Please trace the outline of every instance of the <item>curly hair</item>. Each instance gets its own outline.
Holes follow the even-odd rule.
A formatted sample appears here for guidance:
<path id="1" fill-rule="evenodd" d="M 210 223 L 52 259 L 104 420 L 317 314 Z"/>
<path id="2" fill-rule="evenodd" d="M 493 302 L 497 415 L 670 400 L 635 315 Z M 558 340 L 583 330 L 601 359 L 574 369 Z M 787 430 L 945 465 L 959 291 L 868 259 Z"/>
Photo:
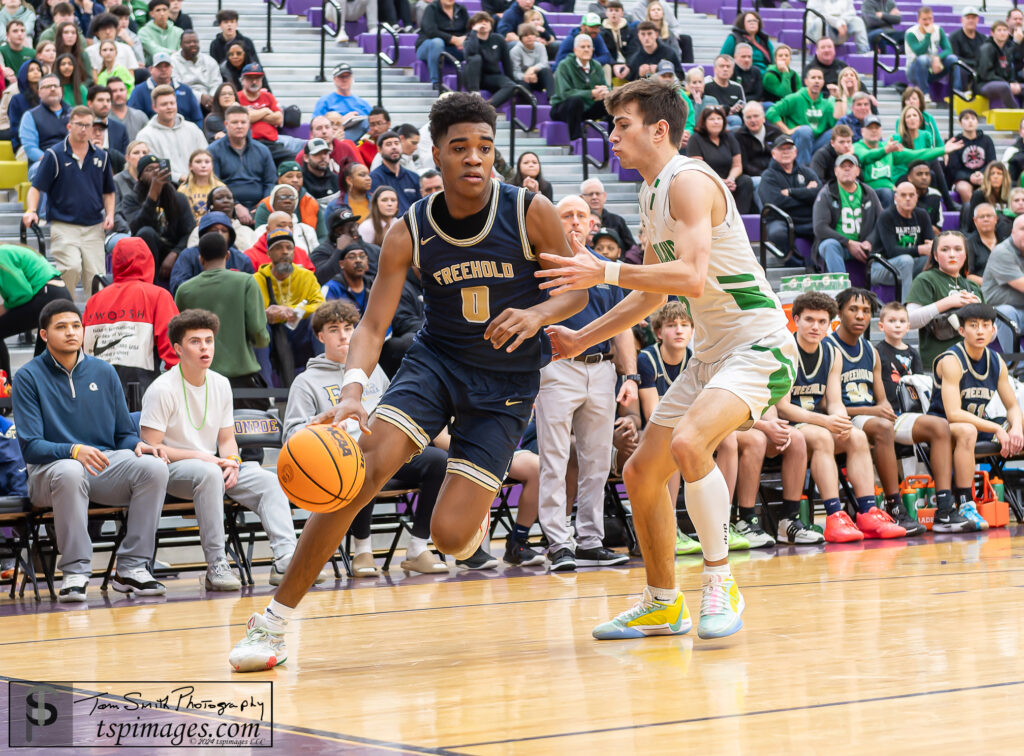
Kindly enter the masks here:
<path id="1" fill-rule="evenodd" d="M 456 124 L 467 123 L 481 123 L 489 125 L 493 133 L 496 128 L 497 113 L 494 108 L 477 93 L 453 91 L 438 98 L 430 109 L 429 119 L 431 140 L 434 145 L 439 145 L 449 129 Z"/>
<path id="2" fill-rule="evenodd" d="M 656 332 L 665 325 L 677 321 L 681 321 L 685 324 L 693 325 L 693 321 L 685 305 L 677 299 L 670 299 L 667 303 L 653 313 L 650 319 L 651 329 Z"/>
<path id="3" fill-rule="evenodd" d="M 861 299 L 868 303 L 871 309 L 872 314 L 876 313 L 880 307 L 880 303 L 876 295 L 872 291 L 857 287 L 850 287 L 839 293 L 836 298 L 836 303 L 840 312 L 848 304 L 853 300 Z"/>
<path id="4" fill-rule="evenodd" d="M 345 300 L 337 299 L 328 301 L 317 308 L 312 315 L 310 326 L 313 333 L 318 335 L 330 323 L 341 323 L 355 326 L 359 323 L 360 315 L 357 309 L 351 304 Z"/>
<path id="5" fill-rule="evenodd" d="M 217 315 L 207 310 L 199 309 L 187 309 L 172 318 L 168 323 L 168 338 L 172 344 L 181 344 L 187 332 L 194 330 L 210 330 L 216 335 L 219 330 L 220 321 Z"/>
<path id="6" fill-rule="evenodd" d="M 829 314 L 829 320 L 834 320 L 838 313 L 838 307 L 835 300 L 827 294 L 817 291 L 810 291 L 797 296 L 792 305 L 792 315 L 795 321 L 805 311 L 823 311 Z"/>

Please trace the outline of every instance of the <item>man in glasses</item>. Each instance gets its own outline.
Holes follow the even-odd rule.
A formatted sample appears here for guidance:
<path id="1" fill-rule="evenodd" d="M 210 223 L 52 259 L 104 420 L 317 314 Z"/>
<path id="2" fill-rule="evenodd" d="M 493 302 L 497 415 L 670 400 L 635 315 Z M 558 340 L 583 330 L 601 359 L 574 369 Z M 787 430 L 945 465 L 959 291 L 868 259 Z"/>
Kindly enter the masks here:
<path id="1" fill-rule="evenodd" d="M 29 179 L 32 180 L 45 150 L 67 137 L 67 125 L 71 107 L 62 101 L 63 90 L 59 78 L 54 74 L 43 75 L 38 84 L 38 92 L 40 103 L 25 114 L 19 127 L 19 137 L 29 162 Z"/>

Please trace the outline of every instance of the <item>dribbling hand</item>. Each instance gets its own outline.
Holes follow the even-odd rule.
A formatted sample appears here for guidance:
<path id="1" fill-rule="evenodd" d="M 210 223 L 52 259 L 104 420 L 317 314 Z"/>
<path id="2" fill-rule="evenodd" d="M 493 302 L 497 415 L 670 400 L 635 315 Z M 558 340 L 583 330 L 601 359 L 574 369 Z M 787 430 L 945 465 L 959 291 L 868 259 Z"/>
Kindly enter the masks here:
<path id="1" fill-rule="evenodd" d="M 371 431 L 368 426 L 368 415 L 360 399 L 344 398 L 337 405 L 326 411 L 312 420 L 308 425 L 328 425 L 343 426 L 347 419 L 356 419 L 362 432 L 369 435 Z"/>
<path id="2" fill-rule="evenodd" d="M 542 325 L 541 318 L 530 309 L 523 309 L 507 308 L 489 323 L 484 333 L 483 338 L 490 341 L 495 349 L 501 349 L 511 338 L 515 337 L 506 349 L 507 354 L 513 352 L 526 340 L 533 337 Z"/>
<path id="3" fill-rule="evenodd" d="M 543 269 L 535 272 L 535 277 L 552 279 L 539 284 L 539 289 L 546 290 L 553 296 L 575 290 L 588 289 L 605 281 L 604 263 L 589 252 L 574 233 L 567 236 L 573 256 L 569 257 L 548 253 L 541 253 L 540 259 L 556 267 Z"/>

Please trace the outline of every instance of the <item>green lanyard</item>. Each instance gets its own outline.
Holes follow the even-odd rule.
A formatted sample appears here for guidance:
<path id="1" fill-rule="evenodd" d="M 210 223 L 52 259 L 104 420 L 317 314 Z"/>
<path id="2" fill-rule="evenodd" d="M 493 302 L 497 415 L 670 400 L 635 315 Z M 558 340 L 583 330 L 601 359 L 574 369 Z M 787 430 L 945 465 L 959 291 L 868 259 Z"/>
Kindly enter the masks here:
<path id="1" fill-rule="evenodd" d="M 189 404 L 189 400 L 185 385 L 186 382 L 179 362 L 179 373 L 181 377 L 184 402 L 187 416 L 189 422 L 196 431 L 201 430 L 206 425 L 208 407 L 209 393 L 209 383 L 208 379 L 204 381 L 205 395 L 203 417 L 201 424 L 196 425 L 191 417 Z"/>

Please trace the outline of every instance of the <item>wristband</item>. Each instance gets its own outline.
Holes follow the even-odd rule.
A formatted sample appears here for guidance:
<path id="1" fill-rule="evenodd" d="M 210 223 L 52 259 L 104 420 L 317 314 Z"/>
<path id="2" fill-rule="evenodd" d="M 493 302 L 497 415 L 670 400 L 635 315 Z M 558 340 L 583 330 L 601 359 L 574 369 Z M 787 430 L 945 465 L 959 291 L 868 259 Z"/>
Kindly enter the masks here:
<path id="1" fill-rule="evenodd" d="M 367 374 L 361 369 L 356 368 L 356 369 L 347 370 L 344 375 L 341 388 L 344 389 L 347 385 L 355 383 L 359 384 L 361 388 L 365 388 L 369 381 Z"/>
<path id="2" fill-rule="evenodd" d="M 234 461 L 240 466 L 241 466 L 242 462 L 242 458 L 238 455 L 229 455 L 226 459 Z"/>
<path id="3" fill-rule="evenodd" d="M 617 262 L 606 262 L 604 270 L 604 281 L 608 284 L 618 286 L 619 282 L 619 275 L 621 267 L 621 263 Z"/>
<path id="4" fill-rule="evenodd" d="M 77 461 L 77 456 L 80 451 L 82 444 L 75 444 L 72 448 L 70 458 Z"/>

